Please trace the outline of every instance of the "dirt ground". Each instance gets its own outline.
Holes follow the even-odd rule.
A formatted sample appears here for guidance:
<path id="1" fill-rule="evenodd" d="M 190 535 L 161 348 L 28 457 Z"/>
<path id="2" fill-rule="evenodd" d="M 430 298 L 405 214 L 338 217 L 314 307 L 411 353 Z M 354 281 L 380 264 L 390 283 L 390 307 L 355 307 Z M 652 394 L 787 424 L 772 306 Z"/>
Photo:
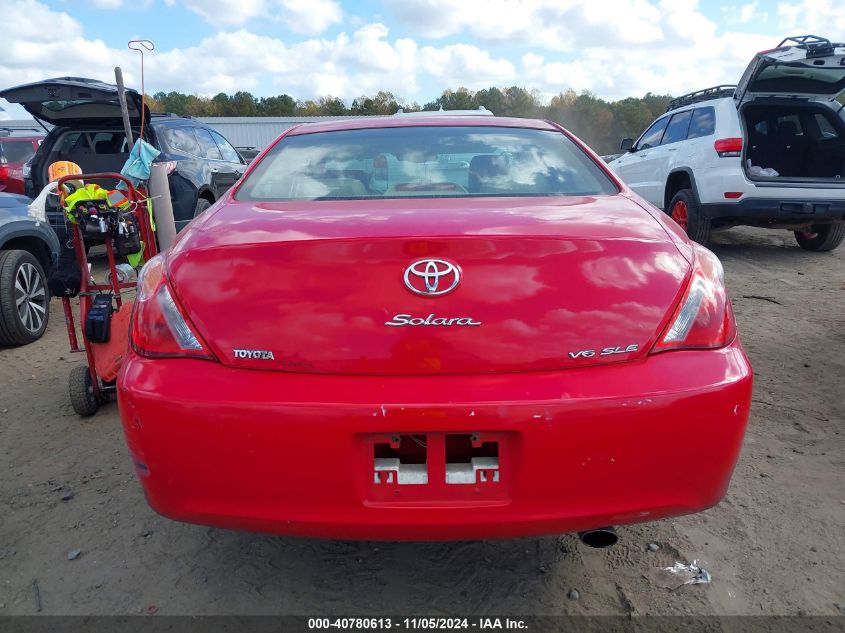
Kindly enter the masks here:
<path id="1" fill-rule="evenodd" d="M 721 504 L 703 514 L 619 529 L 621 543 L 608 550 L 588 550 L 573 535 L 492 542 L 422 543 L 345 542 L 282 538 L 175 523 L 154 514 L 146 505 L 126 452 L 115 404 L 108 405 L 92 418 L 81 421 L 71 409 L 67 393 L 67 372 L 85 359 L 68 351 L 60 303 L 53 301 L 50 327 L 43 340 L 22 349 L 0 349 L 0 615 L 35 614 L 38 607 L 32 583 L 37 581 L 42 614 L 427 614 L 431 615 L 662 614 L 844 614 L 845 603 L 845 247 L 824 255 L 799 250 L 790 233 L 744 229 L 718 234 L 712 247 L 724 263 L 744 343 L 755 368 L 756 380 L 750 427 L 728 496 Z M 652 568 L 695 559 L 712 574 L 712 583 L 671 591 L 651 585 L 643 575 Z M 691 446 L 674 457 L 690 469 L 708 459 Z M 68 560 L 69 551 L 81 550 L 76 560 Z"/>

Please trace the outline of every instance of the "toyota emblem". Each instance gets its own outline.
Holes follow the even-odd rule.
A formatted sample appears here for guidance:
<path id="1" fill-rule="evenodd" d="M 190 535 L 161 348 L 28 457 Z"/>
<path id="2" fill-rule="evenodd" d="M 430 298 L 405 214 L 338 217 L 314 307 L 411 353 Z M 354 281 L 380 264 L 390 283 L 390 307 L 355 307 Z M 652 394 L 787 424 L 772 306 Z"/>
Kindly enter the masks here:
<path id="1" fill-rule="evenodd" d="M 460 270 L 456 265 L 441 259 L 423 259 L 413 263 L 405 269 L 404 280 L 406 287 L 413 293 L 424 296 L 437 296 L 444 295 L 454 290 L 459 284 L 461 275 Z"/>

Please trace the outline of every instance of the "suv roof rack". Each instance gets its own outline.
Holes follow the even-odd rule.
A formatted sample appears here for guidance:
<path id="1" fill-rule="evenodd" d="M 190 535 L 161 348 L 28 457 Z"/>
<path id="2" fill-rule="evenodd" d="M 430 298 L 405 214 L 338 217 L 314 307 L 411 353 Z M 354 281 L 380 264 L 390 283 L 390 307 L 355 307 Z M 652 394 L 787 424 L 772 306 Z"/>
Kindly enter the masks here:
<path id="1" fill-rule="evenodd" d="M 406 112 L 401 108 L 392 116 L 408 117 L 431 116 L 494 116 L 494 114 L 483 106 L 479 106 L 476 110 L 443 110 L 442 105 L 439 110 L 429 111 L 424 111 Z"/>
<path id="2" fill-rule="evenodd" d="M 714 99 L 733 96 L 737 85 L 723 84 L 683 95 L 673 99 L 669 102 L 666 112 L 691 104 Z"/>
<path id="3" fill-rule="evenodd" d="M 797 48 L 801 48 L 807 51 L 806 55 L 808 58 L 828 55 L 833 54 L 834 47 L 841 47 L 845 45 L 840 43 L 832 43 L 829 39 L 809 34 L 811 35 L 794 36 L 788 37 L 782 40 L 777 48 L 780 48 L 790 43 Z"/>
<path id="4" fill-rule="evenodd" d="M 150 112 L 151 117 L 155 117 L 162 118 L 166 117 L 171 118 L 178 118 L 193 119 L 193 117 L 189 115 L 182 115 L 170 112 Z"/>

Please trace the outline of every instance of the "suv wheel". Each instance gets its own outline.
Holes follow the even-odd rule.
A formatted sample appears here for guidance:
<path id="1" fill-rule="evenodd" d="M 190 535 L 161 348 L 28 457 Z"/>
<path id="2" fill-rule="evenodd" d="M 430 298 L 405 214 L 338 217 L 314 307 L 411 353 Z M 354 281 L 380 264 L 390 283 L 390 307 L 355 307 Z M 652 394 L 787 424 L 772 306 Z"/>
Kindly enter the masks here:
<path id="1" fill-rule="evenodd" d="M 37 259 L 28 252 L 20 250 L 0 251 L 0 345 L 22 345 L 35 341 L 43 335 L 48 323 L 50 298 L 43 269 Z"/>
<path id="2" fill-rule="evenodd" d="M 794 231 L 796 240 L 801 247 L 806 250 L 820 252 L 829 251 L 834 249 L 842 243 L 845 238 L 845 223 L 838 223 L 834 224 L 814 225 L 807 231 Z"/>
<path id="3" fill-rule="evenodd" d="M 693 193 L 690 189 L 682 189 L 672 198 L 667 212 L 686 232 L 690 239 L 700 244 L 705 245 L 709 239 L 711 230 L 711 222 L 702 215 L 698 204 Z"/>

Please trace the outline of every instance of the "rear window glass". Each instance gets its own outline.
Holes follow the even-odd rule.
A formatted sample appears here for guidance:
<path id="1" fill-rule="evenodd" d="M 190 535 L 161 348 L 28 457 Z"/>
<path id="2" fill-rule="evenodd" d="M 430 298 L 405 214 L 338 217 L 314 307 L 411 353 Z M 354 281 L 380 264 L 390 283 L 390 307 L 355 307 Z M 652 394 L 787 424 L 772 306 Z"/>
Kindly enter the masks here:
<path id="1" fill-rule="evenodd" d="M 109 103 L 107 102 L 101 102 L 93 101 L 90 99 L 81 99 L 79 100 L 57 100 L 42 102 L 42 106 L 47 110 L 54 112 L 59 112 L 59 111 L 77 106 L 82 106 L 89 105 L 93 103 Z"/>
<path id="2" fill-rule="evenodd" d="M 61 138 L 61 140 L 54 145 L 53 150 L 55 153 L 66 154 L 80 147 L 87 147 L 86 141 L 86 137 L 83 137 L 82 133 L 75 132 L 64 134 Z"/>
<path id="3" fill-rule="evenodd" d="M 800 119 L 798 115 L 793 114 L 785 116 L 778 117 L 776 121 L 777 125 L 777 131 L 783 135 L 803 135 L 803 131 Z"/>
<path id="4" fill-rule="evenodd" d="M 91 138 L 95 154 L 115 154 L 128 153 L 128 148 L 125 133 L 121 132 L 99 132 L 92 135 Z"/>
<path id="5" fill-rule="evenodd" d="M 0 163 L 23 163 L 29 160 L 34 155 L 35 151 L 32 141 L 10 141 L 0 141 Z"/>
<path id="6" fill-rule="evenodd" d="M 198 143 L 190 127 L 178 127 L 174 128 L 166 128 L 164 131 L 164 137 L 167 145 L 175 151 L 187 154 L 193 156 L 200 156 L 200 151 Z"/>
<path id="7" fill-rule="evenodd" d="M 748 89 L 752 92 L 759 92 L 813 94 L 813 93 L 835 95 L 845 89 L 845 67 L 828 65 L 824 67 L 814 66 L 779 64 L 775 64 L 764 67 L 757 75 Z"/>
<path id="8" fill-rule="evenodd" d="M 76 132 L 64 134 L 58 142 L 53 146 L 53 152 L 68 157 L 72 155 L 109 155 L 126 154 L 129 150 L 124 132 L 100 131 L 102 132 Z"/>
<path id="9" fill-rule="evenodd" d="M 270 151 L 246 180 L 235 197 L 242 200 L 285 200 L 458 197 L 465 196 L 597 195 L 616 193 L 617 189 L 601 168 L 564 134 L 554 131 L 497 127 L 430 127 L 426 126 L 355 130 L 296 135 L 285 138 Z"/>
<path id="10" fill-rule="evenodd" d="M 823 138 L 828 139 L 837 138 L 838 134 L 829 120 L 823 115 L 817 112 L 814 116 L 816 123 Z"/>
<path id="11" fill-rule="evenodd" d="M 690 139 L 707 136 L 713 134 L 715 130 L 715 112 L 713 107 L 705 107 L 701 108 L 696 108 L 693 113 L 687 138 Z"/>

